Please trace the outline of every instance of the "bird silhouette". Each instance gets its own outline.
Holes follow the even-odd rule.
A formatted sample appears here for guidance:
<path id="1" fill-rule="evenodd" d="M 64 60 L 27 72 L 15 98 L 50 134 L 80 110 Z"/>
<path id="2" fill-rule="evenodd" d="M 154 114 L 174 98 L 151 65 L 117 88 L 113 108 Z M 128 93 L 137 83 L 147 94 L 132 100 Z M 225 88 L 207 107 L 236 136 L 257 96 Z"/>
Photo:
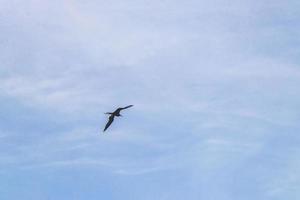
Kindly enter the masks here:
<path id="1" fill-rule="evenodd" d="M 104 133 L 112 123 L 114 121 L 114 117 L 118 117 L 123 116 L 119 113 L 123 110 L 131 107 L 134 105 L 130 105 L 128 106 L 121 108 L 123 107 L 117 108 L 114 112 L 110 113 L 112 112 L 108 112 L 104 113 L 107 114 L 111 115 L 109 117 L 109 119 L 103 131 Z"/>

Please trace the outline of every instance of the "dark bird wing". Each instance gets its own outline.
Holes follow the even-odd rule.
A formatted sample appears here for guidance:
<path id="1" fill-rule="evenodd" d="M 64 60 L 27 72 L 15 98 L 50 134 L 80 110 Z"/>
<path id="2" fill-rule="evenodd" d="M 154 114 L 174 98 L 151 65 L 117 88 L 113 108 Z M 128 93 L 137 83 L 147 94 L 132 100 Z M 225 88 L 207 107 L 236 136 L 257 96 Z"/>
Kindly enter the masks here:
<path id="1" fill-rule="evenodd" d="M 134 105 L 131 105 L 121 108 L 121 110 L 129 108 L 133 106 Z"/>
<path id="2" fill-rule="evenodd" d="M 107 130 L 107 128 L 111 125 L 114 120 L 114 115 L 111 115 L 109 118 L 109 119 L 103 131 L 103 132 Z"/>
<path id="3" fill-rule="evenodd" d="M 114 113 L 115 114 L 119 114 L 121 110 L 129 108 L 133 106 L 134 105 L 130 105 L 128 106 L 121 108 L 123 107 L 121 107 L 115 110 Z"/>

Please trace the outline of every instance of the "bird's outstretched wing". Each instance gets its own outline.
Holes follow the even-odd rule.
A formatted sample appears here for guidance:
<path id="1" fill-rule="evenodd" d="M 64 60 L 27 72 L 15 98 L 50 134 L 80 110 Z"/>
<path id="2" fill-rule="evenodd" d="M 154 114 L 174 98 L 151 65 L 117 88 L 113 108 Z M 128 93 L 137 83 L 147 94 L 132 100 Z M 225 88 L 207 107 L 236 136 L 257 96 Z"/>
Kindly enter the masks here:
<path id="1" fill-rule="evenodd" d="M 134 105 L 131 105 L 121 108 L 122 110 L 125 109 L 132 107 Z"/>
<path id="2" fill-rule="evenodd" d="M 114 112 L 116 115 L 116 113 L 120 113 L 120 111 L 131 107 L 134 105 L 130 105 L 128 106 L 122 108 L 122 107 L 117 108 Z"/>
<path id="3" fill-rule="evenodd" d="M 103 132 L 107 130 L 107 129 L 112 123 L 114 119 L 114 115 L 111 115 L 109 118 L 109 119 L 103 131 Z"/>

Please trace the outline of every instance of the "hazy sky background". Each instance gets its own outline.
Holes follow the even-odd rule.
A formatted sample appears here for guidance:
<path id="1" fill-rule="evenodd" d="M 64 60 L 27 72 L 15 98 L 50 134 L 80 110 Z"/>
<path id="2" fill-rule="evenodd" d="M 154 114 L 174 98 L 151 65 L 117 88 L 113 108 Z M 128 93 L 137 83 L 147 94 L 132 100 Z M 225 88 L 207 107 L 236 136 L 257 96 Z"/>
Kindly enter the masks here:
<path id="1" fill-rule="evenodd" d="M 18 199 L 27 200 L 97 200 L 101 199 L 146 200 L 298 200 L 300 196 L 300 64 L 300 0 L 273 1 L 267 0 L 258 1 L 218 0 L 211 1 L 147 0 L 142 1 L 130 0 L 93 1 L 73 0 L 0 0 L 0 165 L 0 200 Z M 123 113 L 125 117 L 116 121 L 104 135 L 102 131 L 107 119 L 103 113 L 128 104 L 136 105 Z"/>

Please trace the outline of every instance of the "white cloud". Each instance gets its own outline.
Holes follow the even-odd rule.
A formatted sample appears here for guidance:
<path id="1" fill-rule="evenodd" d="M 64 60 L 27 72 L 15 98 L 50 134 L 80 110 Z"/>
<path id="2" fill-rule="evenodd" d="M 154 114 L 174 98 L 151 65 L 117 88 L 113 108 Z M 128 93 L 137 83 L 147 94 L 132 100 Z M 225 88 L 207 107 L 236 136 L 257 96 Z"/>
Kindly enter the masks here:
<path id="1" fill-rule="evenodd" d="M 223 188 L 220 194 L 229 194 L 235 185 L 225 184 L 227 180 L 215 179 L 220 174 L 234 175 L 233 170 L 238 168 L 243 179 L 258 172 L 240 169 L 247 165 L 255 167 L 256 159 L 267 149 L 275 148 L 268 143 L 275 135 L 280 137 L 279 131 L 285 131 L 296 127 L 299 120 L 299 88 L 300 73 L 292 53 L 287 55 L 279 52 L 295 52 L 287 43 L 288 32 L 296 33 L 295 28 L 279 29 L 274 24 L 281 24 L 279 17 L 289 21 L 297 16 L 293 7 L 291 13 L 285 11 L 298 2 L 290 1 L 286 2 L 214 1 L 129 1 L 125 2 L 116 0 L 110 2 L 94 1 L 40 1 L 32 0 L 27 2 L 15 1 L 2 1 L 0 11 L 2 29 L 0 58 L 3 62 L 0 72 L 0 91 L 2 96 L 11 98 L 35 111 L 41 111 L 45 117 L 50 114 L 55 115 L 56 121 L 63 121 L 65 126 L 45 133 L 34 130 L 19 130 L 22 134 L 19 140 L 0 134 L 0 142 L 5 139 L 14 148 L 1 152 L 2 169 L 8 166 L 29 170 L 39 168 L 102 168 L 119 175 L 144 175 L 172 169 L 183 172 L 191 187 L 208 182 L 212 190 L 203 191 L 203 197 L 209 197 L 209 193 L 217 194 L 218 187 Z M 284 172 L 270 180 L 260 179 L 263 183 L 272 182 L 266 189 L 270 198 L 286 194 L 296 195 L 294 184 L 298 183 L 295 167 L 299 163 L 292 163 Z M 100 134 L 103 125 L 107 119 L 102 113 L 127 104 L 135 105 L 125 118 L 116 122 L 108 134 Z M 26 140 L 24 136 L 35 137 L 34 141 Z M 56 125 L 44 122 L 51 127 Z M 215 180 L 219 185 L 214 187 Z"/>

